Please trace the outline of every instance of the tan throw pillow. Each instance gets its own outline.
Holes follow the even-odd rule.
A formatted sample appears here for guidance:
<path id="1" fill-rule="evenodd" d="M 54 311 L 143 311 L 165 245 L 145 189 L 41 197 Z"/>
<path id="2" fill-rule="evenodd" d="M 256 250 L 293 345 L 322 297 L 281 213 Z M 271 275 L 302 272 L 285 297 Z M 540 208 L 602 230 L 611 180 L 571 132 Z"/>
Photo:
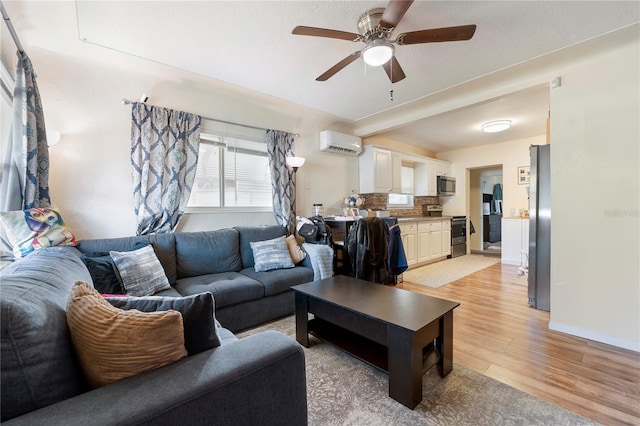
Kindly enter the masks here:
<path id="1" fill-rule="evenodd" d="M 297 264 L 306 258 L 306 253 L 302 250 L 297 241 L 294 235 L 291 235 L 286 238 L 286 241 L 291 258 L 294 264 Z"/>
<path id="2" fill-rule="evenodd" d="M 94 388 L 100 387 L 143 372 L 155 369 L 179 360 L 187 355 L 184 343 L 183 320 L 179 312 L 172 310 L 146 313 L 135 310 L 124 311 L 114 307 L 108 302 L 90 285 L 79 280 L 73 286 L 67 306 L 66 316 L 72 339 L 81 366 L 90 385 Z"/>

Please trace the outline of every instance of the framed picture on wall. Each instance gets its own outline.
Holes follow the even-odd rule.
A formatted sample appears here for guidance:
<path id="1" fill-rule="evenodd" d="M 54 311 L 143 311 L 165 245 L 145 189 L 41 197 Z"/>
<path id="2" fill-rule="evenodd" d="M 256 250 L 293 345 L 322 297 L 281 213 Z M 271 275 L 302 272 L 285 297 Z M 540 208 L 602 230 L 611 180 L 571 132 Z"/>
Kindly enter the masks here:
<path id="1" fill-rule="evenodd" d="M 530 167 L 528 166 L 520 166 L 522 167 L 518 167 L 518 171 L 517 176 L 519 186 L 520 185 L 529 185 L 530 183 Z"/>

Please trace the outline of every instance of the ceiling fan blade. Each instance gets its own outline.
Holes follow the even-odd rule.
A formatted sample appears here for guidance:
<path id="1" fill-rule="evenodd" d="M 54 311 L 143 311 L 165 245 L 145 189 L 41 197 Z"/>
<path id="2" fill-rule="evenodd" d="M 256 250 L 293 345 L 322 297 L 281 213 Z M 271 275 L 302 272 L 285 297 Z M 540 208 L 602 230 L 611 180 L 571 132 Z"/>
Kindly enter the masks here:
<path id="1" fill-rule="evenodd" d="M 406 76 L 395 56 L 393 56 L 389 61 L 382 65 L 384 69 L 392 83 L 395 83 L 399 81 L 404 79 Z"/>
<path id="2" fill-rule="evenodd" d="M 321 37 L 340 39 L 351 41 L 355 41 L 359 40 L 360 36 L 358 34 L 336 30 L 312 27 L 302 26 L 297 26 L 292 30 L 292 34 L 297 35 L 303 35 Z"/>
<path id="3" fill-rule="evenodd" d="M 361 55 L 361 51 L 356 51 L 343 59 L 317 78 L 315 79 L 318 81 L 325 81 L 354 61 L 358 59 Z"/>
<path id="4" fill-rule="evenodd" d="M 464 26 L 460 26 L 432 29 L 409 32 L 398 35 L 395 41 L 397 45 L 406 45 L 424 43 L 458 41 L 468 40 L 472 38 L 476 29 L 476 25 L 468 25 Z"/>
<path id="5" fill-rule="evenodd" d="M 398 24 L 406 12 L 413 2 L 413 0 L 391 0 L 385 9 L 381 18 L 380 25 L 385 28 L 395 28 Z"/>

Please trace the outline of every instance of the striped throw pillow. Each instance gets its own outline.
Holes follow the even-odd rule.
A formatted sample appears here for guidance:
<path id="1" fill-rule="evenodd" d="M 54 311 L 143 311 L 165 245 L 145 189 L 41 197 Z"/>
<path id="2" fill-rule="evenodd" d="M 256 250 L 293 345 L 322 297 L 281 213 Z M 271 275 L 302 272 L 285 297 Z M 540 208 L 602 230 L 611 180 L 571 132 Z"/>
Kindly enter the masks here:
<path id="1" fill-rule="evenodd" d="M 254 266 L 256 272 L 268 271 L 275 269 L 292 268 L 295 266 L 292 261 L 284 235 L 280 237 L 269 240 L 254 242 L 249 242 L 253 252 L 254 261 L 255 265 Z"/>
<path id="2" fill-rule="evenodd" d="M 137 250 L 125 252 L 110 251 L 110 254 L 115 264 L 127 295 L 136 296 L 150 296 L 160 291 L 171 288 L 163 268 L 154 251 L 152 246 L 149 245 Z"/>
<path id="3" fill-rule="evenodd" d="M 102 297 L 92 286 L 85 282 L 79 281 L 74 284 L 67 305 L 66 316 L 73 344 L 82 369 L 91 387 L 96 388 L 175 362 L 187 356 L 184 343 L 183 320 L 180 312 L 174 311 L 142 312 L 135 310 L 124 311 L 114 307 Z"/>

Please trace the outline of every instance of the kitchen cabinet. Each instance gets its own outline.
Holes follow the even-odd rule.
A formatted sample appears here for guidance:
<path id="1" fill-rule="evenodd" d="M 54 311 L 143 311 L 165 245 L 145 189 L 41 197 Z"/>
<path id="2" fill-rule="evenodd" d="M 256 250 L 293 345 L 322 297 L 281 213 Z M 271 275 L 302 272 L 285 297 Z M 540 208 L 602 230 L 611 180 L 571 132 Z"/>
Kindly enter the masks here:
<path id="1" fill-rule="evenodd" d="M 426 221 L 418 223 L 418 262 L 424 262 L 436 259 L 447 254 L 443 249 L 445 248 L 443 234 L 443 222 L 449 223 L 449 240 L 448 249 L 450 254 L 450 220 L 444 221 Z"/>
<path id="2" fill-rule="evenodd" d="M 392 152 L 391 155 L 391 177 L 392 175 L 391 184 L 391 192 L 396 193 L 402 193 L 402 156 L 400 153 Z"/>
<path id="3" fill-rule="evenodd" d="M 415 196 L 437 196 L 437 177 L 442 175 L 449 176 L 451 175 L 451 164 L 448 162 L 440 160 L 426 158 L 423 160 L 415 162 L 414 170 L 415 180 Z"/>
<path id="4" fill-rule="evenodd" d="M 365 146 L 363 151 L 359 158 L 359 169 L 360 193 L 378 193 L 401 192 L 401 164 L 402 158 L 400 153 L 392 153 L 391 151 L 372 146 Z"/>
<path id="5" fill-rule="evenodd" d="M 408 265 L 410 266 L 417 263 L 417 222 L 404 222 L 400 223 L 401 237 Z"/>
<path id="6" fill-rule="evenodd" d="M 424 222 L 418 222 L 417 253 L 417 259 L 419 263 L 425 262 L 430 260 L 431 256 L 430 249 L 430 227 L 428 223 Z"/>
<path id="7" fill-rule="evenodd" d="M 447 219 L 448 220 L 442 220 L 441 225 L 442 223 L 442 251 L 441 255 L 446 256 L 451 255 L 451 220 Z"/>
<path id="8" fill-rule="evenodd" d="M 398 152 L 370 145 L 366 145 L 358 158 L 359 166 L 360 193 L 402 193 L 402 165 L 403 161 L 414 164 L 413 168 L 414 182 L 414 196 L 437 196 L 437 176 L 442 175 L 451 176 L 451 163 L 441 160 Z"/>
<path id="9" fill-rule="evenodd" d="M 409 266 L 426 263 L 441 258 L 445 257 L 451 253 L 451 223 L 450 219 L 437 220 L 431 219 L 429 220 L 421 220 L 400 223 L 401 234 L 407 262 Z"/>
<path id="10" fill-rule="evenodd" d="M 529 218 L 502 218 L 502 244 L 501 263 L 521 266 L 527 264 L 527 254 L 529 242 Z"/>

